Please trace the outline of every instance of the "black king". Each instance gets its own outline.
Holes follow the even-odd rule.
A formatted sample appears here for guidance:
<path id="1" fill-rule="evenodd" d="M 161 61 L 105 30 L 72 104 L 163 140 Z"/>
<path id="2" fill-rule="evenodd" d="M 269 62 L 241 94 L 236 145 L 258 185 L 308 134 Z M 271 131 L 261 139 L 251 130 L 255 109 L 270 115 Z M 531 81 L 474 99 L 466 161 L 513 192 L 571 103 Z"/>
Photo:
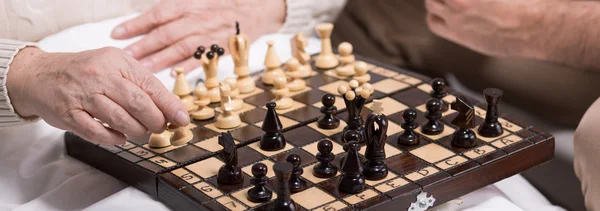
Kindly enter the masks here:
<path id="1" fill-rule="evenodd" d="M 364 142 L 365 138 L 365 129 L 363 125 L 363 120 L 361 114 L 363 108 L 366 102 L 373 92 L 374 90 L 370 84 L 366 83 L 361 86 L 359 84 L 356 80 L 351 80 L 348 85 L 342 85 L 338 87 L 338 93 L 343 97 L 346 107 L 348 110 L 348 114 L 347 126 L 344 127 L 342 134 L 346 134 L 347 131 L 352 130 L 358 132 L 361 142 Z"/>

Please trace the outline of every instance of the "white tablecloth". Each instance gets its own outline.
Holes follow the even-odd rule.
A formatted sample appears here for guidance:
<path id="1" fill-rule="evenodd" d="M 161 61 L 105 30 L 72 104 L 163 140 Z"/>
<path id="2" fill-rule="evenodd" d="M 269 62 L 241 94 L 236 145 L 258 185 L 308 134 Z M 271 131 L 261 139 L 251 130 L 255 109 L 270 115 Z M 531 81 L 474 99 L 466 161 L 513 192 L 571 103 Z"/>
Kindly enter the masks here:
<path id="1" fill-rule="evenodd" d="M 9 128 L 0 129 L 1 144 L 0 151 L 0 210 L 36 211 L 41 210 L 125 210 L 132 211 L 169 210 L 161 203 L 156 201 L 144 193 L 67 155 L 63 141 L 64 131 L 52 127 L 42 121 L 32 124 Z M 520 174 L 461 197 L 462 205 L 452 203 L 437 209 L 442 210 L 524 210 L 528 211 L 549 210 L 563 210 L 562 208 L 553 206 L 533 187 Z M 51 36 L 39 42 L 40 47 L 48 51 L 66 51 L 73 52 L 109 46 L 123 47 L 135 40 L 119 41 L 110 39 L 109 35 L 112 28 L 123 21 L 132 17 L 133 15 L 110 20 L 77 26 Z M 276 41 L 275 45 L 281 59 L 285 61 L 291 56 L 289 44 L 290 35 L 273 34 L 262 37 L 251 46 L 250 67 L 256 71 L 263 68 L 264 55 L 266 51 L 266 40 L 272 39 Z M 231 57 L 225 56 L 220 63 L 219 78 L 233 75 Z M 155 75 L 170 89 L 175 81 L 166 70 Z M 308 52 L 313 53 L 320 51 L 319 39 L 310 38 Z M 196 71 L 187 77 L 191 84 L 204 75 L 202 71 Z"/>

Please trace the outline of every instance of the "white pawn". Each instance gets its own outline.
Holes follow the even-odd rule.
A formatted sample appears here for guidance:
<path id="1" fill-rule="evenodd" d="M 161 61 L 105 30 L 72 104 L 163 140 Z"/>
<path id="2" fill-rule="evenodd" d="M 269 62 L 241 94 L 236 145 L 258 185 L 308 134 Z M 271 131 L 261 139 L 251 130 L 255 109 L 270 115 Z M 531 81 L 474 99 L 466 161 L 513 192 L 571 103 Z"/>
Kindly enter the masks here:
<path id="1" fill-rule="evenodd" d="M 241 120 L 238 114 L 233 111 L 233 107 L 231 101 L 229 100 L 231 96 L 231 90 L 229 86 L 225 83 L 221 83 L 220 87 L 221 101 L 221 110 L 224 112 L 217 116 L 215 125 L 217 128 L 224 129 L 230 129 L 235 128 L 241 125 Z"/>
<path id="2" fill-rule="evenodd" d="M 173 134 L 170 138 L 170 144 L 174 146 L 178 146 L 183 145 L 190 141 L 193 137 L 193 133 L 192 132 L 188 127 L 178 126 L 172 124 L 167 127 L 168 131 L 173 133 Z"/>
<path id="3" fill-rule="evenodd" d="M 299 69 L 303 68 L 300 64 L 297 59 L 293 58 L 291 58 L 286 64 L 286 66 L 289 72 L 287 72 L 288 74 L 292 79 L 291 83 L 287 84 L 288 89 L 292 92 L 300 91 L 306 88 L 306 83 L 303 79 L 302 81 L 303 76 L 299 74 Z"/>
<path id="4" fill-rule="evenodd" d="M 279 75 L 283 75 L 283 72 L 281 68 L 280 69 L 281 64 L 281 60 L 280 60 L 274 47 L 274 40 L 273 42 L 272 40 L 267 42 L 268 47 L 267 52 L 265 59 L 264 64 L 266 67 L 264 74 L 263 73 L 262 79 L 263 83 L 268 85 L 272 85 L 273 83 L 274 78 Z"/>
<path id="5" fill-rule="evenodd" d="M 358 61 L 354 63 L 355 76 L 353 76 L 353 80 L 354 80 L 358 81 L 360 85 L 362 85 L 369 82 L 371 78 L 370 74 L 367 74 L 368 71 L 366 63 L 362 61 Z"/>
<path id="6" fill-rule="evenodd" d="M 235 78 L 229 77 L 224 80 L 225 83 L 228 84 L 231 89 L 231 103 L 234 111 L 239 111 L 243 109 L 244 107 L 244 103 L 242 99 L 239 99 L 240 90 L 239 90 L 237 85 L 237 81 Z"/>
<path id="7" fill-rule="evenodd" d="M 355 57 L 352 53 L 353 51 L 353 47 L 350 43 L 346 42 L 342 42 L 338 47 L 338 50 L 340 54 L 339 58 L 340 64 L 336 69 L 336 72 L 338 76 L 342 76 L 344 77 L 351 76 L 355 74 L 354 67 Z"/>
<path id="8" fill-rule="evenodd" d="M 154 133 L 151 135 L 148 143 L 149 147 L 154 148 L 160 148 L 170 146 L 171 144 L 170 140 L 171 134 L 168 130 L 166 130 L 162 132 L 164 133 Z"/>
<path id="9" fill-rule="evenodd" d="M 215 114 L 214 109 L 207 106 L 210 104 L 210 99 L 208 95 L 208 90 L 206 87 L 202 86 L 197 86 L 194 91 L 194 94 L 197 98 L 197 100 L 193 102 L 200 107 L 195 111 L 190 114 L 193 119 L 198 120 L 205 120 L 213 118 Z"/>
<path id="10" fill-rule="evenodd" d="M 286 96 L 289 94 L 289 90 L 286 83 L 287 83 L 285 76 L 276 76 L 274 80 L 274 88 L 272 89 L 272 93 L 276 96 L 275 100 L 274 100 L 276 104 L 276 109 L 287 109 L 291 107 L 293 101 L 290 97 Z"/>

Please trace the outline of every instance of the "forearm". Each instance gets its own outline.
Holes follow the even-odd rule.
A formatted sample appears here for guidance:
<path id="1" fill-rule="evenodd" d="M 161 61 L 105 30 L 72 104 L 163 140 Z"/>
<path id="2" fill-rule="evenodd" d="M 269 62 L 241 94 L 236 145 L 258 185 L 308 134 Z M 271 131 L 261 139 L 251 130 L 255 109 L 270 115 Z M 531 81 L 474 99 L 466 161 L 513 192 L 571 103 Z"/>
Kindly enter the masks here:
<path id="1" fill-rule="evenodd" d="M 347 0 L 328 0 L 324 1 L 320 0 L 286 0 L 286 17 L 285 22 L 279 32 L 284 33 L 297 33 L 301 32 L 307 35 L 313 35 L 315 32 L 314 28 L 318 23 L 325 22 L 331 22 L 335 20 L 343 8 Z"/>

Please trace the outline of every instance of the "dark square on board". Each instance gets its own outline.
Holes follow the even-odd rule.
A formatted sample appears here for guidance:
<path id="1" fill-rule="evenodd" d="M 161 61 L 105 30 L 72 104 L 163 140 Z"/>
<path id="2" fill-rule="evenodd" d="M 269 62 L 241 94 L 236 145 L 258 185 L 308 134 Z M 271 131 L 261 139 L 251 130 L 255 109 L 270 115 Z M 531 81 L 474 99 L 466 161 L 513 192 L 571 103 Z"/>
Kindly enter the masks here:
<path id="1" fill-rule="evenodd" d="M 217 177 L 218 176 L 214 176 L 208 179 L 208 182 L 215 187 L 220 190 L 225 194 L 228 194 L 236 191 L 242 189 L 251 185 L 250 180 L 252 178 L 251 176 L 244 173 L 243 172 L 244 175 L 243 182 L 239 183 L 240 184 L 229 185 L 223 184 L 218 182 Z"/>
<path id="2" fill-rule="evenodd" d="M 262 107 L 258 107 L 251 110 L 240 114 L 240 119 L 244 122 L 250 125 L 264 120 L 266 114 L 266 110 L 262 109 Z"/>
<path id="3" fill-rule="evenodd" d="M 451 144 L 453 137 L 453 135 L 449 135 L 442 138 L 437 141 L 438 142 L 443 146 L 448 149 L 458 154 L 461 154 L 465 152 L 476 148 L 482 146 L 487 144 L 483 141 L 479 139 L 476 140 L 476 146 L 468 148 L 466 148 L 456 147 Z"/>
<path id="4" fill-rule="evenodd" d="M 401 154 L 388 158 L 386 158 L 384 162 L 386 163 L 389 169 L 400 175 L 404 175 L 426 167 L 429 166 L 424 162 L 419 159 L 412 156 L 408 153 L 401 153 Z"/>
<path id="5" fill-rule="evenodd" d="M 313 89 L 317 89 L 322 86 L 339 80 L 339 79 L 325 75 L 321 73 L 314 76 L 307 78 L 306 81 L 307 85 L 313 88 Z"/>
<path id="6" fill-rule="evenodd" d="M 265 106 L 267 102 L 272 101 L 276 98 L 275 97 L 270 91 L 266 90 L 266 91 L 244 99 L 245 102 L 253 105 L 259 107 Z"/>
<path id="7" fill-rule="evenodd" d="M 283 133 L 285 138 L 286 138 L 286 141 L 291 143 L 299 147 L 312 143 L 318 140 L 326 138 L 327 137 L 323 134 L 307 126 L 302 126 L 296 129 Z"/>
<path id="8" fill-rule="evenodd" d="M 425 104 L 428 99 L 431 98 L 429 94 L 417 88 L 412 88 L 393 95 L 390 97 L 410 107 L 416 107 L 420 105 Z"/>
<path id="9" fill-rule="evenodd" d="M 292 99 L 296 101 L 300 102 L 307 105 L 312 105 L 318 102 L 321 102 L 321 99 L 324 94 L 326 94 L 326 93 L 317 89 L 312 89 L 312 90 L 293 96 Z"/>
<path id="10" fill-rule="evenodd" d="M 404 132 L 401 132 L 388 137 L 386 141 L 388 145 L 389 144 L 404 151 L 410 151 L 417 148 L 424 146 L 432 142 L 430 139 L 418 133 L 415 133 L 419 141 L 418 144 L 412 145 L 411 146 L 398 144 L 398 136 L 399 136 Z"/>
<path id="11" fill-rule="evenodd" d="M 238 166 L 244 166 L 249 164 L 263 159 L 263 157 L 261 154 L 254 150 L 248 147 L 242 147 L 237 149 L 238 157 Z"/>
<path id="12" fill-rule="evenodd" d="M 216 132 L 205 128 L 203 127 L 197 127 L 191 130 L 194 136 L 190 143 L 194 143 L 208 139 L 219 135 L 220 134 Z"/>
<path id="13" fill-rule="evenodd" d="M 301 157 L 301 162 L 300 166 L 303 167 L 307 165 L 317 161 L 315 156 L 306 152 L 300 148 L 295 148 L 295 149 L 273 156 L 273 160 L 276 162 L 285 162 L 288 156 L 292 154 L 295 154 Z M 305 169 L 305 171 L 309 170 L 310 169 Z"/>
<path id="14" fill-rule="evenodd" d="M 288 112 L 284 114 L 283 115 L 291 118 L 301 123 L 306 122 L 310 120 L 314 120 L 322 116 L 322 114 L 319 109 L 316 108 L 311 106 L 307 106 Z"/>
<path id="15" fill-rule="evenodd" d="M 242 143 L 244 143 L 258 139 L 264 133 L 261 128 L 259 128 L 253 125 L 248 125 L 244 127 L 243 127 L 232 132 L 231 131 L 232 137 L 236 140 L 237 140 Z"/>
<path id="16" fill-rule="evenodd" d="M 205 157 L 209 154 L 207 151 L 203 150 L 192 145 L 187 145 L 170 151 L 164 154 L 164 156 L 178 163 L 183 163 L 189 160 L 191 160 L 195 158 Z"/>

